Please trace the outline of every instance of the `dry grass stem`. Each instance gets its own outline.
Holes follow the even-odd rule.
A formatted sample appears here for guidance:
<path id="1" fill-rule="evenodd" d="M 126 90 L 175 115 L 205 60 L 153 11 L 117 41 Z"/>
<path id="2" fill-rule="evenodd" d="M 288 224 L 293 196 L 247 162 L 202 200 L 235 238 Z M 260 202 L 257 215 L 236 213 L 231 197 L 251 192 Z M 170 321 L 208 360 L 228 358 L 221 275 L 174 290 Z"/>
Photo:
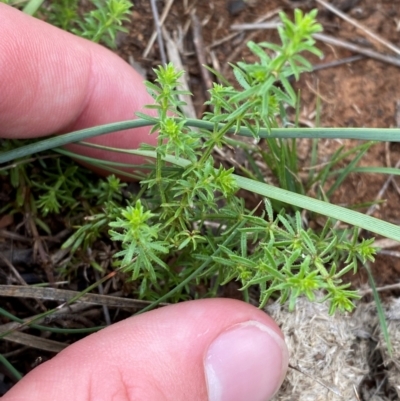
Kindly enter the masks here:
<path id="1" fill-rule="evenodd" d="M 165 65 L 167 64 L 167 61 L 164 48 L 163 38 L 161 29 L 161 25 L 158 13 L 157 4 L 156 6 L 155 0 L 150 0 L 153 16 L 156 29 L 157 33 L 157 39 L 159 47 L 160 55 L 162 64 Z"/>
<path id="2" fill-rule="evenodd" d="M 384 306 L 394 353 L 393 358 L 389 357 L 379 326 L 375 304 L 359 303 L 354 313 L 328 315 L 328 303 L 312 303 L 304 298 L 298 298 L 294 312 L 289 312 L 285 306 L 275 303 L 268 306 L 265 311 L 278 322 L 284 333 L 289 349 L 290 365 L 299 369 L 304 375 L 293 369 L 290 369 L 281 389 L 273 400 L 278 401 L 298 400 L 303 401 L 337 401 L 343 399 L 350 401 L 357 401 L 357 394 L 361 394 L 363 399 L 386 400 L 387 398 L 371 398 L 372 393 L 380 393 L 379 384 L 384 376 L 386 388 L 400 396 L 400 326 L 399 299 L 390 299 Z M 372 354 L 380 356 L 380 366 L 374 366 Z M 370 381 L 378 383 L 373 389 L 369 387 Z M 379 367 L 379 377 L 377 371 Z"/>
<path id="3" fill-rule="evenodd" d="M 21 332 L 16 331 L 6 335 L 3 339 L 9 341 L 40 350 L 45 351 L 56 353 L 60 352 L 70 344 L 63 343 L 48 339 Z M 0 328 L 0 334 L 1 332 L 1 326 Z"/>
<path id="4" fill-rule="evenodd" d="M 342 12 L 333 5 L 328 3 L 323 0 L 315 0 L 320 4 L 327 9 L 341 18 L 364 32 L 374 40 L 378 42 L 394 52 L 398 55 L 400 55 L 400 49 L 391 43 L 387 41 L 378 35 L 359 23 L 355 20 L 349 17 L 349 16 Z"/>
<path id="5" fill-rule="evenodd" d="M 163 10 L 159 21 L 160 27 L 162 27 L 167 17 L 172 5 L 174 1 L 175 0 L 168 0 Z M 146 48 L 145 49 L 143 53 L 143 58 L 147 57 L 157 37 L 157 30 L 155 30 L 152 34 Z"/>
<path id="6" fill-rule="evenodd" d="M 59 289 L 48 287 L 16 286 L 4 285 L 0 285 L 0 296 L 10 297 L 31 298 L 56 301 L 61 302 L 67 302 L 81 294 L 76 291 Z M 147 301 L 130 299 L 119 297 L 123 292 L 118 292 L 111 295 L 104 295 L 87 293 L 79 298 L 76 304 L 97 305 L 106 305 L 109 307 L 137 309 L 148 305 L 152 302 Z M 166 304 L 161 304 L 165 306 Z"/>
<path id="7" fill-rule="evenodd" d="M 212 88 L 213 84 L 210 72 L 203 66 L 207 65 L 206 54 L 205 56 L 204 48 L 205 48 L 202 35 L 202 28 L 200 23 L 195 13 L 195 10 L 193 10 L 190 15 L 191 16 L 192 26 L 193 42 L 196 50 L 196 54 L 202 78 L 208 91 Z M 207 90 L 206 94 L 206 98 L 209 99 L 209 93 Z"/>

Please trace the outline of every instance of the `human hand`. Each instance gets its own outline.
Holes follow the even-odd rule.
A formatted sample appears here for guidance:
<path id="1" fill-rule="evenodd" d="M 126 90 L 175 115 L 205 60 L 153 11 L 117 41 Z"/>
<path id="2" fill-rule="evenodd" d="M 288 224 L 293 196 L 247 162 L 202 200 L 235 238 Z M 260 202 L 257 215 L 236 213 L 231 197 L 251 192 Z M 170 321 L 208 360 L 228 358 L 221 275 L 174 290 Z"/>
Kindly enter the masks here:
<path id="1" fill-rule="evenodd" d="M 182 303 L 161 308 L 117 323 L 70 346 L 51 360 L 35 368 L 3 397 L 4 401 L 179 401 L 266 401 L 277 391 L 284 377 L 288 362 L 287 350 L 279 328 L 265 313 L 248 304 L 239 301 L 226 299 L 210 299 Z"/>
<path id="2" fill-rule="evenodd" d="M 3 397 L 3 401 L 65 401 L 140 400 L 153 401 L 205 400 L 214 401 L 264 401 L 270 398 L 280 386 L 286 371 L 288 362 L 287 349 L 278 327 L 266 314 L 250 305 L 225 298 L 181 303 L 134 317 L 113 325 L 72 345 L 51 360 L 34 369 Z M 134 111 L 151 102 L 138 74 L 114 54 L 98 45 L 76 37 L 23 14 L 0 3 L 0 94 L 0 136 L 18 138 L 36 137 L 56 132 L 64 132 L 101 124 L 132 118 Z M 94 142 L 114 146 L 135 148 L 142 141 L 151 142 L 155 138 L 147 136 L 146 128 L 93 138 Z M 74 150 L 97 157 L 112 159 L 112 154 L 75 146 Z"/>
<path id="3" fill-rule="evenodd" d="M 11 7 L 0 2 L 0 138 L 32 138 L 57 133 L 63 133 L 103 124 L 133 119 L 135 111 L 150 112 L 142 106 L 154 103 L 142 82 L 143 78 L 131 67 L 115 54 L 106 48 L 58 29 L 40 20 L 30 17 Z M 141 142 L 156 144 L 156 135 L 149 136 L 149 128 L 143 127 L 100 136 L 89 140 L 93 143 L 127 149 L 136 149 Z M 78 145 L 69 145 L 69 149 L 77 153 L 96 158 L 135 164 L 139 162 L 136 156 L 100 150 Z"/>

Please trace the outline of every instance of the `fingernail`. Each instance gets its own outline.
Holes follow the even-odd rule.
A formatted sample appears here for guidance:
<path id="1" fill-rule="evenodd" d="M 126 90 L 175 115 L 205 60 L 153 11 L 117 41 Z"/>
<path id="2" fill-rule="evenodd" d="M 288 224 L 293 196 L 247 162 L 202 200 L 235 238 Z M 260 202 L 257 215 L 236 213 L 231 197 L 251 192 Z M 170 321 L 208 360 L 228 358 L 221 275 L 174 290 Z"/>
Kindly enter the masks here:
<path id="1" fill-rule="evenodd" d="M 267 401 L 277 392 L 284 378 L 288 363 L 288 352 L 283 339 L 272 329 L 256 321 L 250 321 L 233 326 L 219 335 L 210 346 L 204 360 L 209 401 Z"/>

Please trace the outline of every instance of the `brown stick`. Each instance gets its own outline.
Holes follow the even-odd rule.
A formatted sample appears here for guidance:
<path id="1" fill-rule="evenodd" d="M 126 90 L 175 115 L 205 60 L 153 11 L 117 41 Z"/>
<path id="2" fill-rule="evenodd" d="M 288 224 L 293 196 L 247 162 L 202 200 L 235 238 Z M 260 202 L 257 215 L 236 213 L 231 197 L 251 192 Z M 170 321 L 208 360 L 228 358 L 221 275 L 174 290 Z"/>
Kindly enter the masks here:
<path id="1" fill-rule="evenodd" d="M 204 45 L 202 34 L 202 28 L 200 23 L 193 10 L 190 15 L 191 17 L 192 25 L 193 41 L 195 46 L 197 59 L 200 67 L 202 78 L 208 90 L 212 89 L 212 80 L 209 71 L 203 66 L 207 65 L 206 57 L 204 51 L 205 46 Z M 207 97 L 209 100 L 209 93 L 207 90 Z"/>
<path id="2" fill-rule="evenodd" d="M 0 296 L 8 297 L 27 298 L 32 298 L 46 300 L 51 300 L 61 302 L 68 302 L 79 294 L 79 292 L 68 290 L 59 289 L 47 287 L 18 286 L 14 285 L 0 285 Z M 149 304 L 152 302 L 141 300 L 137 300 L 117 297 L 118 293 L 113 296 L 97 294 L 87 293 L 76 302 L 93 305 L 105 305 L 109 307 L 126 308 L 132 308 L 137 309 Z"/>
<path id="3" fill-rule="evenodd" d="M 364 32 L 368 35 L 374 40 L 385 46 L 400 56 L 400 49 L 391 43 L 387 41 L 375 33 L 371 31 L 335 7 L 331 4 L 328 3 L 323 0 L 315 0 L 324 7 L 332 12 L 347 22 L 351 24 Z"/>

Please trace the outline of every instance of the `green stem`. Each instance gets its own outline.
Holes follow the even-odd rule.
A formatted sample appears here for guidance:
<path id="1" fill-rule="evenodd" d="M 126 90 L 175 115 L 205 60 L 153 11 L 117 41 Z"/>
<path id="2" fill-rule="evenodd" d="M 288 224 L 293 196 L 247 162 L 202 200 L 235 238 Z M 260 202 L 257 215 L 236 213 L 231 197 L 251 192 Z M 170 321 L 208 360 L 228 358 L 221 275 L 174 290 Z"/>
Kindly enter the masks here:
<path id="1" fill-rule="evenodd" d="M 232 127 L 235 123 L 235 120 L 232 121 L 223 127 L 220 131 L 216 133 L 217 138 L 215 139 L 214 144 L 218 143 L 221 139 Z M 202 166 L 209 157 L 214 148 L 214 146 L 209 146 L 203 154 L 199 162 L 200 166 L 201 164 Z"/>

